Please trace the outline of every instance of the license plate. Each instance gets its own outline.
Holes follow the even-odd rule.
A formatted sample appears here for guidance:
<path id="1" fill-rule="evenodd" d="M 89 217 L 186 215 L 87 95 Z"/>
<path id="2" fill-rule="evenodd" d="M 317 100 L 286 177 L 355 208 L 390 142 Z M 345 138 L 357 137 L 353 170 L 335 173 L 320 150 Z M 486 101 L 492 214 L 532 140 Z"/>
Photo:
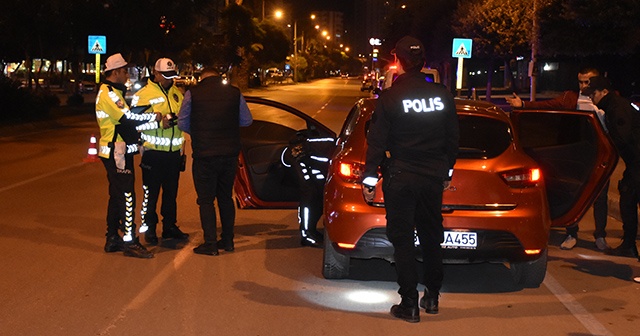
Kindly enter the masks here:
<path id="1" fill-rule="evenodd" d="M 444 231 L 444 240 L 442 244 L 441 243 L 442 248 L 451 249 L 475 249 L 477 246 L 477 232 L 459 231 Z"/>
<path id="2" fill-rule="evenodd" d="M 461 231 L 444 231 L 444 240 L 440 247 L 450 249 L 477 249 L 477 232 Z M 414 230 L 414 243 L 416 247 L 420 245 L 420 242 L 416 232 Z"/>

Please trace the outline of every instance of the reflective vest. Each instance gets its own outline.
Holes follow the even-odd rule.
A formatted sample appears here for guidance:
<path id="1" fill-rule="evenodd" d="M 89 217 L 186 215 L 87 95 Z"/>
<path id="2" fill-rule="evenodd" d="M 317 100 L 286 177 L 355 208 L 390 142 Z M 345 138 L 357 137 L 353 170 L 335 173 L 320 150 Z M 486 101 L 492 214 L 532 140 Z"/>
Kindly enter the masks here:
<path id="1" fill-rule="evenodd" d="M 184 142 L 184 137 L 181 130 L 177 127 L 177 118 L 183 99 L 183 95 L 181 91 L 173 85 L 167 90 L 157 83 L 149 79 L 147 84 L 134 95 L 131 102 L 132 107 L 139 107 L 150 106 L 145 112 L 159 112 L 166 116 L 167 114 L 174 113 L 176 117 L 175 121 L 176 125 L 167 129 L 163 129 L 161 124 L 158 128 L 153 128 L 153 123 L 148 124 L 149 128 L 145 128 L 145 124 L 137 128 L 142 131 L 141 137 L 144 142 L 144 147 L 147 149 L 169 152 L 173 152 L 181 150 Z"/>
<path id="2" fill-rule="evenodd" d="M 116 126 L 120 125 L 119 121 L 123 116 L 140 124 L 146 123 L 155 119 L 155 115 L 151 113 L 137 114 L 133 114 L 130 110 L 123 96 L 123 92 L 112 86 L 106 83 L 102 83 L 96 97 L 96 117 L 100 132 L 98 155 L 104 158 L 110 158 L 116 142 L 125 142 L 121 135 L 116 130 Z M 138 151 L 136 142 L 126 142 L 127 153 L 135 153 Z"/>

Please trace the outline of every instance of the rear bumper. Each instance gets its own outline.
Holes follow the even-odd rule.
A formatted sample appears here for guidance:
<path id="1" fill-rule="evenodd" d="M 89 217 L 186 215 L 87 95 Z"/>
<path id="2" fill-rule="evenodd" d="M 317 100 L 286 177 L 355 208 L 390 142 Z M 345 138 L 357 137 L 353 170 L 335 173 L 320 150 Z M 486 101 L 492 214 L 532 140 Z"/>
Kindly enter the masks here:
<path id="1" fill-rule="evenodd" d="M 469 263 L 492 262 L 517 262 L 532 261 L 539 258 L 540 254 L 529 255 L 524 252 L 524 248 L 517 238 L 512 233 L 501 231 L 476 231 L 478 235 L 478 247 L 475 249 L 453 249 L 443 248 L 443 254 L 444 262 L 450 264 Z M 336 243 L 332 243 L 334 248 L 338 253 L 354 258 L 361 259 L 369 259 L 378 258 L 393 261 L 393 255 L 394 249 L 387 237 L 384 228 L 374 228 L 364 234 L 353 249 L 347 249 L 339 247 Z M 416 246 L 416 257 L 421 258 L 420 248 Z"/>

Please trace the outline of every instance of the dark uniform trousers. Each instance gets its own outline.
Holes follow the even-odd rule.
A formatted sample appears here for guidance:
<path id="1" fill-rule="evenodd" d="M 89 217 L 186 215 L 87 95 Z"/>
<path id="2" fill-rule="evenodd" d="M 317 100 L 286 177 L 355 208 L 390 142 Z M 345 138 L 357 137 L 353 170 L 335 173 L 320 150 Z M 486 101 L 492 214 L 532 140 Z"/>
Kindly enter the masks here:
<path id="1" fill-rule="evenodd" d="M 105 167 L 109 184 L 109 198 L 107 212 L 107 236 L 111 236 L 118 235 L 119 230 L 125 231 L 126 218 L 129 216 L 133 224 L 134 213 L 133 208 L 135 205 L 135 179 L 133 167 L 134 163 L 133 154 L 125 154 L 125 169 L 121 170 L 117 168 L 114 158 L 105 159 L 101 157 L 101 161 Z M 131 230 L 135 231 L 134 226 Z M 130 206 L 129 210 L 126 206 Z"/>
<path id="2" fill-rule="evenodd" d="M 214 199 L 217 200 L 220 216 L 222 230 L 221 239 L 226 242 L 232 241 L 234 236 L 235 208 L 232 195 L 234 181 L 238 164 L 238 155 L 231 156 L 217 156 L 193 158 L 192 172 L 196 191 L 202 228 L 205 242 L 216 242 L 217 238 L 216 223 L 216 214 L 214 204 Z"/>
<path id="3" fill-rule="evenodd" d="M 634 247 L 638 230 L 638 219 L 637 210 L 640 203 L 640 184 L 627 177 L 623 177 L 623 179 L 619 181 L 618 188 L 620 195 L 619 204 L 621 217 L 623 224 L 623 233 L 624 231 L 623 243 Z M 626 169 L 640 169 L 640 167 L 631 167 L 627 166 Z"/>
<path id="4" fill-rule="evenodd" d="M 307 158 L 299 162 L 293 163 L 300 186 L 300 199 L 298 211 L 299 213 L 299 223 L 303 238 L 310 234 L 313 239 L 321 239 L 322 237 L 312 236 L 317 233 L 317 224 L 323 213 L 323 197 L 325 178 L 326 171 L 314 163 L 312 159 Z M 312 173 L 317 170 L 317 173 Z"/>
<path id="5" fill-rule="evenodd" d="M 443 240 L 443 229 L 441 209 L 443 188 L 443 182 L 441 178 L 391 170 L 383 174 L 383 193 L 384 191 L 387 225 L 387 235 L 395 250 L 394 255 L 400 288 L 397 292 L 402 296 L 417 299 L 417 293 L 416 288 L 419 280 L 414 242 L 414 226 L 421 244 L 424 272 L 424 282 L 429 291 L 436 292 L 440 290 L 443 279 L 443 272 L 441 244 Z"/>
<path id="6" fill-rule="evenodd" d="M 160 194 L 160 189 L 162 189 L 162 197 L 161 212 L 164 231 L 175 225 L 177 218 L 177 208 L 176 201 L 179 182 L 181 159 L 180 151 L 168 152 L 153 150 L 145 150 L 141 160 L 142 176 L 145 195 L 142 212 L 142 223 L 149 226 L 149 232 L 155 233 L 158 221 L 158 216 L 156 211 L 158 199 Z"/>

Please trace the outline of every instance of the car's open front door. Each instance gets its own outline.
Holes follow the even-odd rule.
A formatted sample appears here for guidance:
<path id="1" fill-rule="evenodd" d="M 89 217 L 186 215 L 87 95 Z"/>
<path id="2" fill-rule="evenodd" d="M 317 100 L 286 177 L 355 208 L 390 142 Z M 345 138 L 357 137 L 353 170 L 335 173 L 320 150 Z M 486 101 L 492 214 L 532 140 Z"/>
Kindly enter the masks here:
<path id="1" fill-rule="evenodd" d="M 537 161 L 541 168 L 547 191 L 550 212 L 553 226 L 569 226 L 578 222 L 584 215 L 606 183 L 615 168 L 618 158 L 613 144 L 594 113 L 581 111 L 554 111 L 516 110 L 511 113 L 512 120 L 517 133 L 517 138 L 528 154 Z"/>
<path id="2" fill-rule="evenodd" d="M 312 130 L 317 136 L 335 139 L 336 134 L 328 128 L 306 114 L 290 106 L 266 99 L 254 97 L 245 97 L 254 120 L 251 126 L 241 128 L 242 145 L 237 174 L 234 186 L 235 195 L 239 208 L 296 208 L 299 200 L 297 178 L 292 168 L 286 166 L 282 161 L 283 152 L 299 130 Z M 329 157 L 331 153 L 322 153 Z"/>

